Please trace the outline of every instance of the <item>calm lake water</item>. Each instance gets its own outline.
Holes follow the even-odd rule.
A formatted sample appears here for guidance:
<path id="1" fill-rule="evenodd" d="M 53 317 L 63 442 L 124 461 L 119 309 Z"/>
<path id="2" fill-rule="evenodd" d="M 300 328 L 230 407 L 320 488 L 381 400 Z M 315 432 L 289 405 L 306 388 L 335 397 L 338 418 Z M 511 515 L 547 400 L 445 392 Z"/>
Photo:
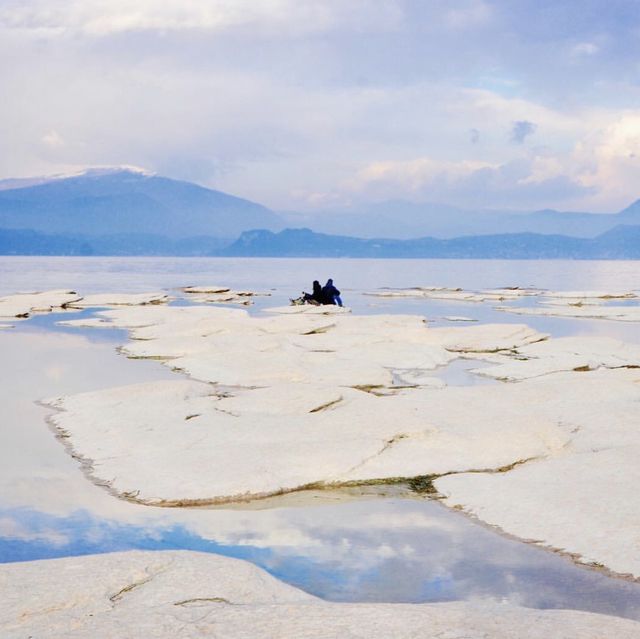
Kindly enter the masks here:
<path id="1" fill-rule="evenodd" d="M 156 362 L 125 359 L 115 348 L 126 340 L 125 332 L 113 330 L 80 330 L 56 326 L 56 321 L 94 312 L 39 315 L 0 333 L 2 364 L 0 443 L 0 562 L 131 549 L 193 549 L 246 558 L 286 581 L 324 598 L 340 601 L 437 601 L 484 598 L 509 601 L 527 606 L 584 609 L 640 619 L 640 585 L 577 566 L 565 557 L 507 538 L 432 500 L 402 495 L 390 488 L 368 494 L 343 493 L 298 495 L 282 500 L 222 509 L 163 509 L 121 502 L 87 480 L 81 470 L 50 431 L 45 420 L 50 411 L 36 403 L 43 398 L 156 379 L 172 379 L 177 375 Z M 260 313 L 263 307 L 285 304 L 315 279 L 333 277 L 346 303 L 357 313 L 412 313 L 424 315 L 434 324 L 449 325 L 446 316 L 464 316 L 483 321 L 526 323 L 552 335 L 599 334 L 639 342 L 638 324 L 608 321 L 518 316 L 495 311 L 489 303 L 383 299 L 362 295 L 379 287 L 444 286 L 477 289 L 510 286 L 530 286 L 560 290 L 631 290 L 640 288 L 640 262 L 482 261 L 444 260 L 361 260 L 110 258 L 1 258 L 0 263 L 0 294 L 67 287 L 82 292 L 139 292 L 191 285 L 222 284 L 236 288 L 268 291 L 272 296 L 259 298 L 249 312 Z M 450 384 L 487 383 L 468 373 L 464 364 L 458 362 L 438 372 Z"/>

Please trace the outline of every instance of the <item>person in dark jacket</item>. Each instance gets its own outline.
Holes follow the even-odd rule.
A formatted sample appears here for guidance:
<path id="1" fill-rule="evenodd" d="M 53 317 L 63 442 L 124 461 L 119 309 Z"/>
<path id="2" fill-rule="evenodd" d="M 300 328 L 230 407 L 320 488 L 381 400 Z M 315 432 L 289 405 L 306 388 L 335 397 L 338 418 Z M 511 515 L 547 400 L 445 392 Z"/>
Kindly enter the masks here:
<path id="1" fill-rule="evenodd" d="M 342 308 L 342 301 L 340 297 L 340 292 L 333 284 L 333 279 L 328 279 L 327 283 L 322 289 L 322 304 L 336 304 Z"/>
<path id="2" fill-rule="evenodd" d="M 313 289 L 311 294 L 307 293 L 304 293 L 303 296 L 304 301 L 313 304 L 323 304 L 323 297 L 322 288 L 319 281 L 315 280 L 313 283 Z"/>

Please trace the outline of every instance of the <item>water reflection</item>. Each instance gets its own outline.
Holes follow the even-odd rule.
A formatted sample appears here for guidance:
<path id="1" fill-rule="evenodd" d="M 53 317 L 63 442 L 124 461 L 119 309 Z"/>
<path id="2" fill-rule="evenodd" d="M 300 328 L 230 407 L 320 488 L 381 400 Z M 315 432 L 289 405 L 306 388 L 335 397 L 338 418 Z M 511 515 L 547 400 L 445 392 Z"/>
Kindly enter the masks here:
<path id="1" fill-rule="evenodd" d="M 313 594 L 335 601 L 408 602 L 490 599 L 532 607 L 581 609 L 640 619 L 640 585 L 610 578 L 600 573 L 576 567 L 566 558 L 505 538 L 432 501 L 382 500 L 244 513 L 209 510 L 198 512 L 191 510 L 164 517 L 152 518 L 144 524 L 109 519 L 81 509 L 61 517 L 26 508 L 0 509 L 0 562 L 96 553 L 130 549 L 186 549 L 223 554 L 252 561 L 278 577 Z"/>

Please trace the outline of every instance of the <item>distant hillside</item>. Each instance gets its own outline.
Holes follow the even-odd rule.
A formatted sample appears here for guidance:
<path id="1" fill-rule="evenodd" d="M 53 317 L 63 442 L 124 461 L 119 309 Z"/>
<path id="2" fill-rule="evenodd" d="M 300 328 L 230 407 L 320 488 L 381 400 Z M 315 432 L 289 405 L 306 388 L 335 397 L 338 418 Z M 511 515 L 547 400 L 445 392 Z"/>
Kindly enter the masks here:
<path id="1" fill-rule="evenodd" d="M 0 229 L 0 255 L 68 255 L 125 256 L 205 256 L 228 245 L 230 241 L 207 236 L 196 236 L 174 240 L 160 235 L 136 233 L 85 237 L 41 233 L 33 230 L 11 229 Z"/>
<path id="2" fill-rule="evenodd" d="M 26 230 L 0 229 L 0 255 L 27 255 L 166 256 L 303 257 L 431 258 L 560 259 L 640 259 L 640 225 L 628 226 L 621 225 L 594 239 L 575 238 L 559 235 L 547 235 L 528 233 L 467 236 L 445 240 L 427 237 L 411 240 L 379 239 L 373 240 L 316 233 L 308 229 L 287 229 L 278 233 L 262 230 L 244 232 L 235 242 L 207 236 L 174 239 L 152 234 L 115 234 L 93 237 L 55 235 Z"/>
<path id="3" fill-rule="evenodd" d="M 138 233 L 158 235 L 173 239 L 200 236 L 234 239 L 245 230 L 253 228 L 281 229 L 284 225 L 278 215 L 259 204 L 190 183 L 152 175 L 129 169 L 95 169 L 77 176 L 58 178 L 35 178 L 0 182 L 0 229 L 28 229 L 42 233 L 89 236 Z"/>
<path id="4" fill-rule="evenodd" d="M 640 200 L 617 214 L 597 214 L 585 212 L 562 212 L 548 209 L 526 213 L 494 210 L 468 210 L 440 204 L 410 202 L 399 200 L 382 202 L 311 213 L 280 212 L 289 227 L 307 227 L 317 232 L 369 238 L 384 237 L 395 239 L 409 239 L 428 236 L 441 239 L 480 235 L 491 235 L 511 233 L 531 233 L 593 238 L 621 224 L 640 224 Z"/>
<path id="5" fill-rule="evenodd" d="M 443 239 L 428 237 L 412 240 L 376 239 L 365 239 L 316 233 L 308 229 L 287 229 L 279 233 L 262 230 L 244 232 L 236 242 L 215 254 L 227 256 L 274 257 L 345 257 L 400 258 L 555 259 L 640 259 L 640 226 L 620 226 L 594 239 L 575 238 L 559 235 L 546 235 L 530 233 L 485 235 Z"/>
<path id="6" fill-rule="evenodd" d="M 29 230 L 0 229 L 0 255 L 93 255 L 93 249 L 86 241 L 62 236 L 44 234 Z"/>
<path id="7" fill-rule="evenodd" d="M 567 213 L 550 210 L 520 213 L 506 211 L 466 210 L 444 205 L 391 201 L 311 214 L 284 214 L 290 222 L 260 204 L 183 181 L 148 174 L 140 170 L 123 167 L 86 170 L 78 175 L 0 180 L 0 254 L 47 255 L 151 255 L 200 256 L 204 255 L 506 258 L 639 258 L 640 199 L 617 214 Z M 306 229 L 282 228 L 297 226 L 302 219 Z"/>

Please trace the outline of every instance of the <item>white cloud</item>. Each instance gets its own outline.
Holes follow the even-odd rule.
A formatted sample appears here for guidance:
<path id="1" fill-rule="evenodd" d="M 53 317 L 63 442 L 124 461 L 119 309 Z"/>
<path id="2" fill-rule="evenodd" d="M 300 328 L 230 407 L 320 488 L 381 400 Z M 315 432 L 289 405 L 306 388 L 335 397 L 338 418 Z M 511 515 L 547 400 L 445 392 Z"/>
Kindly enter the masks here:
<path id="1" fill-rule="evenodd" d="M 388 29 L 402 20 L 402 13 L 392 0 L 351 0 L 347 3 L 340 0 L 164 0 L 160 2 L 153 0 L 76 0 L 54 4 L 47 0 L 22 0 L 10 2 L 0 9 L 0 24 L 6 28 L 66 32 L 79 32 L 89 35 L 98 36 L 135 31 L 149 31 L 200 30 L 217 31 L 246 26 L 284 31 L 290 34 L 306 34 L 340 28 Z"/>
<path id="2" fill-rule="evenodd" d="M 44 135 L 41 140 L 44 145 L 51 148 L 55 148 L 64 146 L 65 142 L 61 135 L 55 130 L 51 130 Z"/>
<path id="3" fill-rule="evenodd" d="M 572 55 L 577 57 L 588 56 L 592 56 L 596 54 L 600 51 L 600 47 L 596 44 L 592 42 L 581 42 L 572 47 L 571 51 Z"/>
<path id="4" fill-rule="evenodd" d="M 476 28 L 486 24 L 490 21 L 493 14 L 492 8 L 488 3 L 483 0 L 467 0 L 456 4 L 459 6 L 454 6 L 448 9 L 445 15 L 445 24 L 456 29 L 461 29 Z"/>
<path id="5" fill-rule="evenodd" d="M 19 522 L 11 517 L 5 516 L 0 517 L 0 537 L 12 539 L 17 539 L 26 542 L 43 542 L 55 546 L 62 546 L 68 544 L 70 540 L 67 536 L 56 530 L 51 528 L 44 528 L 37 530 L 29 530 Z"/>

